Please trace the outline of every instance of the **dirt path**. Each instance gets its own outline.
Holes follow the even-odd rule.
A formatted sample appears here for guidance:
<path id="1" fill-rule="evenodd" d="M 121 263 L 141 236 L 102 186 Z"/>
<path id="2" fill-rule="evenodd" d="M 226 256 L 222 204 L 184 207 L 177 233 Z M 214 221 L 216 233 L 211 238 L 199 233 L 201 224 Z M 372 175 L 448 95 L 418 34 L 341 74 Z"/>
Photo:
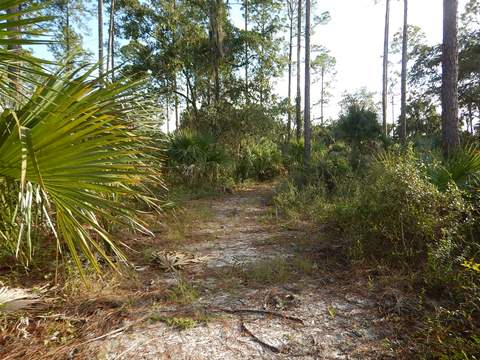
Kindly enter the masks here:
<path id="1" fill-rule="evenodd" d="M 104 340 L 95 349 L 98 359 L 309 359 L 364 359 L 389 358 L 389 343 L 392 333 L 378 308 L 377 302 L 370 292 L 371 278 L 350 268 L 342 258 L 339 244 L 323 242 L 317 229 L 302 229 L 288 228 L 275 219 L 273 208 L 270 204 L 271 186 L 258 185 L 234 195 L 192 201 L 188 203 L 192 210 L 199 209 L 203 212 L 190 226 L 178 248 L 187 250 L 205 259 L 205 263 L 176 273 L 161 274 L 155 281 L 171 289 L 171 300 L 167 305 L 153 306 L 146 315 L 148 320 L 135 325 L 115 337 Z M 271 312 L 241 312 L 246 309 Z"/>

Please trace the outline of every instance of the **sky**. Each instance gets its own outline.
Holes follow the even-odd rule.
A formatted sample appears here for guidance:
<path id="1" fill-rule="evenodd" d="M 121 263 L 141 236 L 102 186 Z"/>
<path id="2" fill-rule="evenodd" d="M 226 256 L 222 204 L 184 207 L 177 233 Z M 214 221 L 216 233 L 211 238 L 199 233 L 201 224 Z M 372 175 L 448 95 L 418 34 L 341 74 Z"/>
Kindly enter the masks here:
<path id="1" fill-rule="evenodd" d="M 382 74 L 382 61 L 384 34 L 385 0 L 317 0 L 317 5 L 313 12 L 312 16 L 319 15 L 325 11 L 330 12 L 331 18 L 329 23 L 316 28 L 312 38 L 312 45 L 321 45 L 327 48 L 336 59 L 336 70 L 337 74 L 331 90 L 333 97 L 330 102 L 325 108 L 325 117 L 333 119 L 337 118 L 339 110 L 338 102 L 345 91 L 352 92 L 363 87 L 376 94 L 376 101 L 381 102 Z M 409 24 L 418 26 L 426 33 L 426 39 L 429 44 L 436 44 L 442 41 L 442 18 L 443 0 L 409 0 Z M 390 38 L 403 27 L 403 0 L 391 0 Z M 232 2 L 231 14 L 232 21 L 238 26 L 243 28 L 243 17 L 239 1 Z M 276 80 L 275 88 L 279 96 L 287 97 L 287 73 L 283 77 Z M 89 36 L 84 39 L 86 47 L 96 54 L 97 50 L 96 31 L 91 31 Z M 319 84 L 312 84 L 312 104 L 318 102 L 320 97 Z M 397 99 L 393 111 L 389 109 L 389 122 L 393 122 L 393 116 L 397 117 L 399 112 L 399 99 Z M 312 119 L 318 119 L 320 110 L 317 106 L 312 111 Z M 467 0 L 459 0 L 459 13 L 463 12 Z M 93 18 L 88 27 L 94 30 L 96 25 Z M 295 77 L 292 86 L 296 88 Z M 394 63 L 399 59 L 391 58 Z M 302 82 L 302 94 L 304 85 Z M 169 129 L 173 129 L 172 123 Z M 302 65 L 302 75 L 304 70 Z"/>
<path id="2" fill-rule="evenodd" d="M 318 0 L 312 16 L 319 15 L 325 11 L 330 11 L 331 21 L 327 24 L 316 28 L 312 40 L 312 45 L 321 45 L 326 47 L 336 59 L 336 74 L 333 91 L 333 97 L 325 109 L 325 117 L 335 119 L 340 111 L 338 103 L 345 90 L 351 92 L 364 87 L 371 91 L 376 93 L 376 100 L 381 101 L 383 44 L 384 38 L 385 0 Z M 409 0 L 409 25 L 419 26 L 426 33 L 426 39 L 429 44 L 436 44 L 442 41 L 443 0 Z M 390 35 L 390 40 L 395 33 L 402 29 L 403 23 L 403 1 L 397 0 L 391 0 Z M 276 88 L 281 96 L 287 97 L 287 76 L 279 80 Z M 313 84 L 311 92 L 312 104 L 318 102 L 320 97 L 319 84 Z M 240 27 L 242 20 L 237 8 L 233 10 L 235 23 L 239 22 Z M 459 0 L 459 8 L 460 14 L 465 7 L 467 0 Z M 319 117 L 320 108 L 316 108 L 311 112 L 314 119 Z M 395 116 L 399 115 L 399 108 L 396 103 L 395 108 Z M 392 114 L 390 108 L 388 121 L 392 122 Z M 293 90 L 297 86 L 293 82 Z M 392 56 L 392 62 L 397 60 Z"/>

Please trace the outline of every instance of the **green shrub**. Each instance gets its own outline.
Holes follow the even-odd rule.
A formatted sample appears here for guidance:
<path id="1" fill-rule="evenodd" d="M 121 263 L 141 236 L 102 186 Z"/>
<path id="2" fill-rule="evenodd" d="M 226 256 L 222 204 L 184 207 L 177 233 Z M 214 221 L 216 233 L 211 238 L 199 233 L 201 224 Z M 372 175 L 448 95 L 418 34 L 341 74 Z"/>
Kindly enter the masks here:
<path id="1" fill-rule="evenodd" d="M 311 165 L 308 173 L 305 173 L 303 160 L 304 154 L 304 148 L 302 140 L 301 142 L 290 142 L 284 149 L 284 165 L 292 177 L 297 178 L 299 183 L 307 183 L 312 184 L 320 182 L 322 187 L 325 186 L 331 193 L 337 188 L 339 183 L 344 181 L 352 172 L 352 168 L 349 161 L 350 147 L 342 141 L 325 146 L 324 144 L 317 142 L 312 143 L 312 154 Z"/>
<path id="2" fill-rule="evenodd" d="M 250 178 L 261 181 L 269 180 L 280 174 L 282 171 L 282 155 L 277 145 L 272 141 L 268 139 L 263 139 L 258 142 L 247 142 L 242 145 L 236 162 L 235 175 L 236 179 L 242 181 Z"/>
<path id="3" fill-rule="evenodd" d="M 328 151 L 317 154 L 315 171 L 310 175 L 313 179 L 302 186 L 291 180 L 280 184 L 273 201 L 280 214 L 294 220 L 312 220 L 329 226 L 325 228 L 350 242 L 350 256 L 355 259 L 367 259 L 388 264 L 409 274 L 415 280 L 415 286 L 422 285 L 421 291 L 428 297 L 442 297 L 442 307 L 425 312 L 421 333 L 414 337 L 413 347 L 428 358 L 474 359 L 480 350 L 480 339 L 477 334 L 480 326 L 480 213 L 478 183 L 477 153 L 470 148 L 457 154 L 445 162 L 434 152 L 415 153 L 412 149 L 391 151 L 379 154 L 365 166 L 365 170 L 360 173 L 352 170 L 348 161 L 348 149 L 344 147 L 337 148 L 331 145 Z M 332 192 L 330 182 L 336 185 Z"/>
<path id="4" fill-rule="evenodd" d="M 462 189 L 469 190 L 477 193 L 480 188 L 480 149 L 478 145 L 474 144 L 470 144 L 458 150 L 448 159 L 444 161 L 437 161 L 432 163 L 429 170 L 431 180 L 438 188 L 442 190 L 446 189 L 449 183 L 453 182 Z"/>
<path id="5" fill-rule="evenodd" d="M 322 211 L 323 207 L 326 203 L 324 190 L 316 184 L 314 185 L 299 186 L 294 181 L 290 180 L 280 183 L 276 190 L 276 193 L 273 200 L 277 213 L 292 220 L 311 220 Z"/>
<path id="6" fill-rule="evenodd" d="M 170 176 L 183 183 L 190 185 L 195 185 L 208 184 L 215 185 L 224 182 L 229 176 L 231 171 L 230 160 L 222 146 L 217 143 L 214 138 L 208 135 L 203 135 L 184 130 L 170 136 L 166 150 L 168 171 Z"/>
<path id="7" fill-rule="evenodd" d="M 329 192 L 332 193 L 344 182 L 349 179 L 353 172 L 353 170 L 348 157 L 349 150 L 346 145 L 342 143 L 334 144 L 329 147 L 327 152 L 317 152 L 318 155 L 314 156 L 313 163 L 316 177 L 321 181 Z"/>
<path id="8" fill-rule="evenodd" d="M 299 141 L 292 141 L 285 145 L 283 152 L 284 154 L 283 159 L 283 163 L 286 168 L 290 171 L 293 169 L 298 169 L 303 166 L 304 150 L 304 145 L 303 140 Z"/>
<path id="9" fill-rule="evenodd" d="M 345 113 L 341 115 L 336 127 L 337 136 L 345 139 L 351 143 L 358 144 L 368 141 L 379 139 L 381 136 L 381 127 L 378 121 L 377 113 L 373 110 L 362 106 L 358 104 L 351 104 Z"/>
<path id="10" fill-rule="evenodd" d="M 446 241 L 457 232 L 462 224 L 467 208 L 461 192 L 452 184 L 447 191 L 442 192 L 428 180 L 426 175 L 417 164 L 417 160 L 412 152 L 401 155 L 387 153 L 379 157 L 368 172 L 358 196 L 352 203 L 353 209 L 348 209 L 352 218 L 344 217 L 344 228 L 349 230 L 349 235 L 356 237 L 360 242 L 363 254 L 374 257 L 385 257 L 403 261 L 418 261 L 419 257 L 426 261 L 429 249 L 435 248 Z"/>

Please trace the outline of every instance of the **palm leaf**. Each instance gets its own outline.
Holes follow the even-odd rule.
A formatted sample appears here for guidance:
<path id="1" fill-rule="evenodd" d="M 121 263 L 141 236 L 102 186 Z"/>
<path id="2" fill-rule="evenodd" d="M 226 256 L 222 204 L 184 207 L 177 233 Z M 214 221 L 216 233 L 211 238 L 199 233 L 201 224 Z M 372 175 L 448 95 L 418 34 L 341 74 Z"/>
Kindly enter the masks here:
<path id="1" fill-rule="evenodd" d="M 473 143 L 464 146 L 455 152 L 442 164 L 434 168 L 430 175 L 433 183 L 443 190 L 447 187 L 449 182 L 454 182 L 459 188 L 472 190 L 480 188 L 480 149 L 477 144 Z"/>
<path id="2" fill-rule="evenodd" d="M 96 255 L 100 254 L 111 266 L 115 265 L 106 254 L 109 250 L 121 260 L 125 258 L 108 231 L 101 225 L 102 219 L 112 223 L 131 224 L 140 231 L 147 231 L 143 223 L 137 219 L 135 210 L 121 200 L 130 197 L 139 197 L 139 179 L 157 181 L 157 171 L 149 165 L 149 159 L 144 150 L 150 143 L 149 138 L 136 132 L 129 117 L 140 96 L 133 91 L 138 83 L 126 82 L 101 87 L 98 80 L 91 80 L 92 69 L 71 74 L 62 71 L 49 77 L 43 86 L 37 88 L 28 102 L 15 111 L 7 110 L 0 114 L 0 176 L 10 182 L 15 181 L 19 184 L 19 197 L 10 213 L 16 214 L 16 219 L 13 223 L 17 230 L 17 254 L 30 260 L 32 252 L 31 228 L 33 207 L 44 218 L 48 216 L 49 227 L 58 237 L 59 247 L 68 249 L 76 265 L 82 269 L 81 252 L 95 269 L 100 270 Z M 142 197 L 155 204 L 155 198 L 144 192 Z M 128 108 L 122 104 L 132 104 Z"/>
<path id="3" fill-rule="evenodd" d="M 26 4 L 25 0 L 4 0 L 0 2 L 0 94 L 11 101 L 18 102 L 23 98 L 28 97 L 28 90 L 30 84 L 38 84 L 37 79 L 46 75 L 43 66 L 51 62 L 45 61 L 33 56 L 25 51 L 21 50 L 21 46 L 26 45 L 33 45 L 48 44 L 52 42 L 38 26 L 52 18 L 37 15 L 44 5 Z M 12 13 L 6 11 L 10 9 L 17 9 Z"/>

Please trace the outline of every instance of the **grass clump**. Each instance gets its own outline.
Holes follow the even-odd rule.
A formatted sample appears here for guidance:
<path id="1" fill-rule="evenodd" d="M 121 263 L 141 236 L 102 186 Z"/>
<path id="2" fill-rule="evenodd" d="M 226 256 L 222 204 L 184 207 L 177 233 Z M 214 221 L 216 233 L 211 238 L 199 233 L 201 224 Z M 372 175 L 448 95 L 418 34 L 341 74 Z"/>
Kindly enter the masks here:
<path id="1" fill-rule="evenodd" d="M 183 305 L 190 304 L 196 301 L 200 296 L 198 291 L 194 285 L 188 282 L 183 279 L 179 279 L 173 287 L 169 289 L 168 294 L 167 300 L 174 303 Z"/>
<path id="2" fill-rule="evenodd" d="M 293 274 L 287 259 L 283 258 L 274 258 L 276 259 L 262 261 L 249 266 L 245 267 L 243 271 L 242 276 L 245 282 L 248 283 L 267 285 L 272 285 L 284 283 L 291 279 Z"/>
<path id="3" fill-rule="evenodd" d="M 150 320 L 157 322 L 158 321 L 164 322 L 167 325 L 171 327 L 175 328 L 179 330 L 186 330 L 194 327 L 199 324 L 198 323 L 197 321 L 191 318 L 185 317 L 172 317 L 160 316 L 153 314 L 150 316 Z"/>
<path id="4" fill-rule="evenodd" d="M 242 285 L 256 285 L 271 286 L 286 283 L 294 280 L 302 276 L 314 276 L 317 271 L 317 265 L 310 259 L 301 255 L 296 255 L 291 257 L 278 257 L 270 259 L 261 260 L 257 262 L 249 264 L 237 264 L 222 271 L 221 277 L 222 279 L 222 287 L 233 288 L 235 284 L 239 286 L 239 278 Z"/>

